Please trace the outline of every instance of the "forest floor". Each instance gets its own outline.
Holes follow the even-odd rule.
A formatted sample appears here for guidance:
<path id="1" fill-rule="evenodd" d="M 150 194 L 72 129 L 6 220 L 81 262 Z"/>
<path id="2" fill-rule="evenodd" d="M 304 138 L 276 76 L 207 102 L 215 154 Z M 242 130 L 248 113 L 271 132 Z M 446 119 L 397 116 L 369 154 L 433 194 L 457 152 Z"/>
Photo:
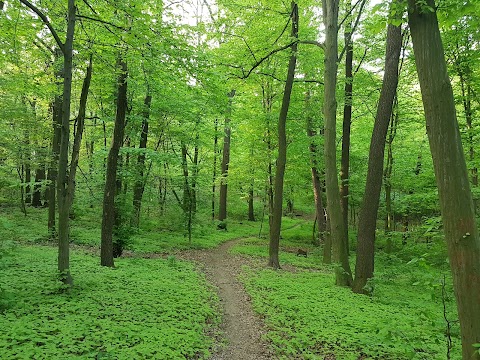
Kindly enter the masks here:
<path id="1" fill-rule="evenodd" d="M 226 242 L 216 248 L 207 250 L 196 250 L 181 252 L 180 258 L 197 262 L 205 273 L 208 279 L 216 288 L 223 311 L 223 321 L 221 328 L 224 338 L 227 342 L 226 346 L 217 346 L 211 360 L 221 360 L 254 359 L 259 360 L 276 358 L 262 337 L 266 330 L 260 318 L 252 309 L 250 298 L 239 279 L 242 268 L 245 264 L 259 266 L 258 261 L 248 259 L 243 256 L 230 254 L 229 250 L 244 238 L 238 238 Z"/>

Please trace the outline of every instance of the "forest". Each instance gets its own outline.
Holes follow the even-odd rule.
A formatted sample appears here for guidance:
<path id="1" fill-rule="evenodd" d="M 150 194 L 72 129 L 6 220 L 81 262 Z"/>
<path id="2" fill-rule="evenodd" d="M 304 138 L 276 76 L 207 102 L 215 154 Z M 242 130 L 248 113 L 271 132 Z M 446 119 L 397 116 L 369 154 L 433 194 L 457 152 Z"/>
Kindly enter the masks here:
<path id="1" fill-rule="evenodd" d="M 480 0 L 65 0 L 0 0 L 0 359 L 167 359 L 480 360 L 480 122 Z"/>

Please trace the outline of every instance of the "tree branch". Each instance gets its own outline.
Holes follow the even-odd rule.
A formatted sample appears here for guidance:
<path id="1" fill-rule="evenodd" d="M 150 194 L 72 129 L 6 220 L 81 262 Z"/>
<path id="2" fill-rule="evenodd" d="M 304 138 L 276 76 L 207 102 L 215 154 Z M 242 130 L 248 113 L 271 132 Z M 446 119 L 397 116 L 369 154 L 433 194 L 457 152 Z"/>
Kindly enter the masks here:
<path id="1" fill-rule="evenodd" d="M 47 25 L 47 27 L 57 43 L 63 54 L 65 51 L 64 45 L 63 43 L 47 17 L 43 12 L 34 5 L 27 0 L 20 0 L 20 2 L 34 12 L 43 22 L 46 27 Z"/>
<path id="2" fill-rule="evenodd" d="M 363 9 L 366 3 L 366 0 L 361 0 L 362 2 L 356 19 L 354 25 L 351 30 L 350 36 L 349 36 L 348 40 L 345 45 L 341 52 L 340 56 L 338 58 L 338 62 L 340 62 L 347 49 L 348 48 L 357 27 L 359 23 L 361 15 L 362 15 Z"/>
<path id="3" fill-rule="evenodd" d="M 307 44 L 314 45 L 322 49 L 323 50 L 325 50 L 325 44 L 314 40 L 300 40 L 299 43 L 302 44 Z"/>
<path id="4" fill-rule="evenodd" d="M 129 29 L 112 23 L 101 19 L 91 17 L 84 15 L 77 15 L 77 18 L 81 19 L 85 19 L 100 23 L 106 25 L 111 26 L 117 29 L 124 31 L 128 31 Z"/>
<path id="5" fill-rule="evenodd" d="M 253 71 L 272 55 L 281 51 L 285 50 L 289 48 L 293 45 L 297 43 L 299 41 L 295 41 L 279 48 L 275 49 L 271 51 L 265 56 L 255 63 L 249 71 L 241 77 L 239 78 L 244 79 L 245 79 L 249 77 Z"/>

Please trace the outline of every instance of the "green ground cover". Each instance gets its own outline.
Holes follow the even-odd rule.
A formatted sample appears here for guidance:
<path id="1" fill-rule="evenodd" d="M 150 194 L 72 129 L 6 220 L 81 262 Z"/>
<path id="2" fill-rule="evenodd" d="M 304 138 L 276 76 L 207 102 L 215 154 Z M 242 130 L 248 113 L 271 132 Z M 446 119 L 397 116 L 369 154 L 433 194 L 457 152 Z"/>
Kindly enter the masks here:
<path id="1" fill-rule="evenodd" d="M 70 293 L 62 292 L 61 285 L 56 279 L 56 249 L 44 246 L 30 246 L 15 248 L 11 254 L 3 257 L 0 272 L 0 288 L 4 291 L 2 298 L 2 313 L 0 317 L 0 359 L 145 359 L 149 358 L 180 359 L 208 358 L 213 341 L 209 333 L 219 319 L 215 308 L 217 299 L 202 275 L 195 271 L 193 265 L 173 258 L 149 260 L 145 259 L 117 259 L 115 269 L 99 267 L 98 258 L 76 251 L 72 252 L 71 265 L 75 283 Z"/>
<path id="2" fill-rule="evenodd" d="M 1 334 L 0 347 L 4 352 L 3 358 L 42 358 L 46 359 L 85 358 L 123 359 L 140 358 L 207 358 L 213 342 L 209 332 L 219 320 L 214 292 L 189 263 L 177 261 L 173 256 L 163 259 L 116 259 L 117 268 L 112 270 L 98 266 L 98 258 L 73 250 L 72 264 L 75 286 L 70 294 L 62 293 L 60 284 L 56 280 L 56 248 L 36 245 L 45 242 L 45 213 L 32 208 L 26 218 L 13 211 L 0 215 L 0 233 L 3 245 L 10 246 L 12 242 L 21 243 L 1 261 L 0 277 L 1 305 L 4 311 L 0 319 L 0 328 L 9 330 Z M 242 277 L 257 312 L 263 316 L 269 330 L 267 338 L 280 358 L 322 359 L 333 354 L 340 360 L 375 359 L 393 360 L 416 359 L 446 359 L 447 348 L 442 298 L 445 298 L 446 316 L 451 322 L 452 360 L 460 359 L 460 346 L 458 325 L 444 245 L 438 238 L 428 243 L 420 236 L 413 236 L 406 246 L 400 247 L 400 240 L 390 256 L 379 250 L 376 257 L 376 279 L 368 285 L 374 289 L 372 298 L 353 294 L 350 290 L 335 286 L 332 266 L 322 265 L 322 248 L 312 245 L 312 222 L 294 218 L 283 218 L 280 263 L 297 267 L 279 271 L 246 269 Z M 213 221 L 197 222 L 191 244 L 185 237 L 181 226 L 173 221 L 156 221 L 148 218 L 141 231 L 133 236 L 129 249 L 138 253 L 151 252 L 174 254 L 179 250 L 191 248 L 211 248 L 229 239 L 244 237 L 230 252 L 265 259 L 268 253 L 268 221 L 264 225 L 259 239 L 260 222 L 228 221 L 228 231 L 218 231 Z M 72 241 L 77 244 L 99 247 L 98 216 L 81 214 L 72 221 Z M 442 297 L 441 281 L 446 274 L 446 297 Z M 307 250 L 308 257 L 295 256 L 298 249 Z M 378 248 L 384 247 L 385 240 L 379 235 Z"/>
<path id="3" fill-rule="evenodd" d="M 425 359 L 447 359 L 447 346 L 445 332 L 447 324 L 444 318 L 443 302 L 446 307 L 446 315 L 452 325 L 451 336 L 453 343 L 451 359 L 461 359 L 461 349 L 455 304 L 449 271 L 444 246 L 440 243 L 413 243 L 403 249 L 396 249 L 395 255 L 388 255 L 379 250 L 376 257 L 376 279 L 368 284 L 374 289 L 372 297 L 354 294 L 348 289 L 335 286 L 334 275 L 331 267 L 322 264 L 322 249 L 311 246 L 311 233 L 307 231 L 309 223 L 299 223 L 297 227 L 282 232 L 280 257 L 281 263 L 296 266 L 297 270 L 293 273 L 287 270 L 274 271 L 267 269 L 254 271 L 247 268 L 243 280 L 252 299 L 255 310 L 264 317 L 269 330 L 267 337 L 281 358 L 323 359 L 329 355 L 335 355 L 337 359 L 347 360 L 368 359 Z M 265 239 L 248 238 L 230 250 L 234 253 L 266 258 L 268 248 Z M 298 247 L 308 251 L 308 258 L 296 256 L 295 251 Z M 445 275 L 446 282 L 446 295 L 442 297 L 442 283 Z M 379 244 L 385 242 L 380 235 Z M 355 258 L 351 257 L 353 270 Z"/>

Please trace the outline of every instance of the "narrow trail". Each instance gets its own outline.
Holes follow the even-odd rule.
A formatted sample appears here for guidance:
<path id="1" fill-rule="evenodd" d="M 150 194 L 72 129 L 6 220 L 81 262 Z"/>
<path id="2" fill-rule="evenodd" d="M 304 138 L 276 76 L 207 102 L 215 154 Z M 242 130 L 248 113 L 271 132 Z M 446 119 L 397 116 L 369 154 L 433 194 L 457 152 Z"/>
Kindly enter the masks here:
<path id="1" fill-rule="evenodd" d="M 185 259 L 196 261 L 202 265 L 209 281 L 213 283 L 217 288 L 224 315 L 221 328 L 227 341 L 226 347 L 219 347 L 210 360 L 263 360 L 275 358 L 268 346 L 261 338 L 265 331 L 264 327 L 259 317 L 255 315 L 251 307 L 250 298 L 238 278 L 242 266 L 249 262 L 243 257 L 229 254 L 229 250 L 242 238 L 229 241 L 214 249 L 184 252 L 181 257 Z"/>

